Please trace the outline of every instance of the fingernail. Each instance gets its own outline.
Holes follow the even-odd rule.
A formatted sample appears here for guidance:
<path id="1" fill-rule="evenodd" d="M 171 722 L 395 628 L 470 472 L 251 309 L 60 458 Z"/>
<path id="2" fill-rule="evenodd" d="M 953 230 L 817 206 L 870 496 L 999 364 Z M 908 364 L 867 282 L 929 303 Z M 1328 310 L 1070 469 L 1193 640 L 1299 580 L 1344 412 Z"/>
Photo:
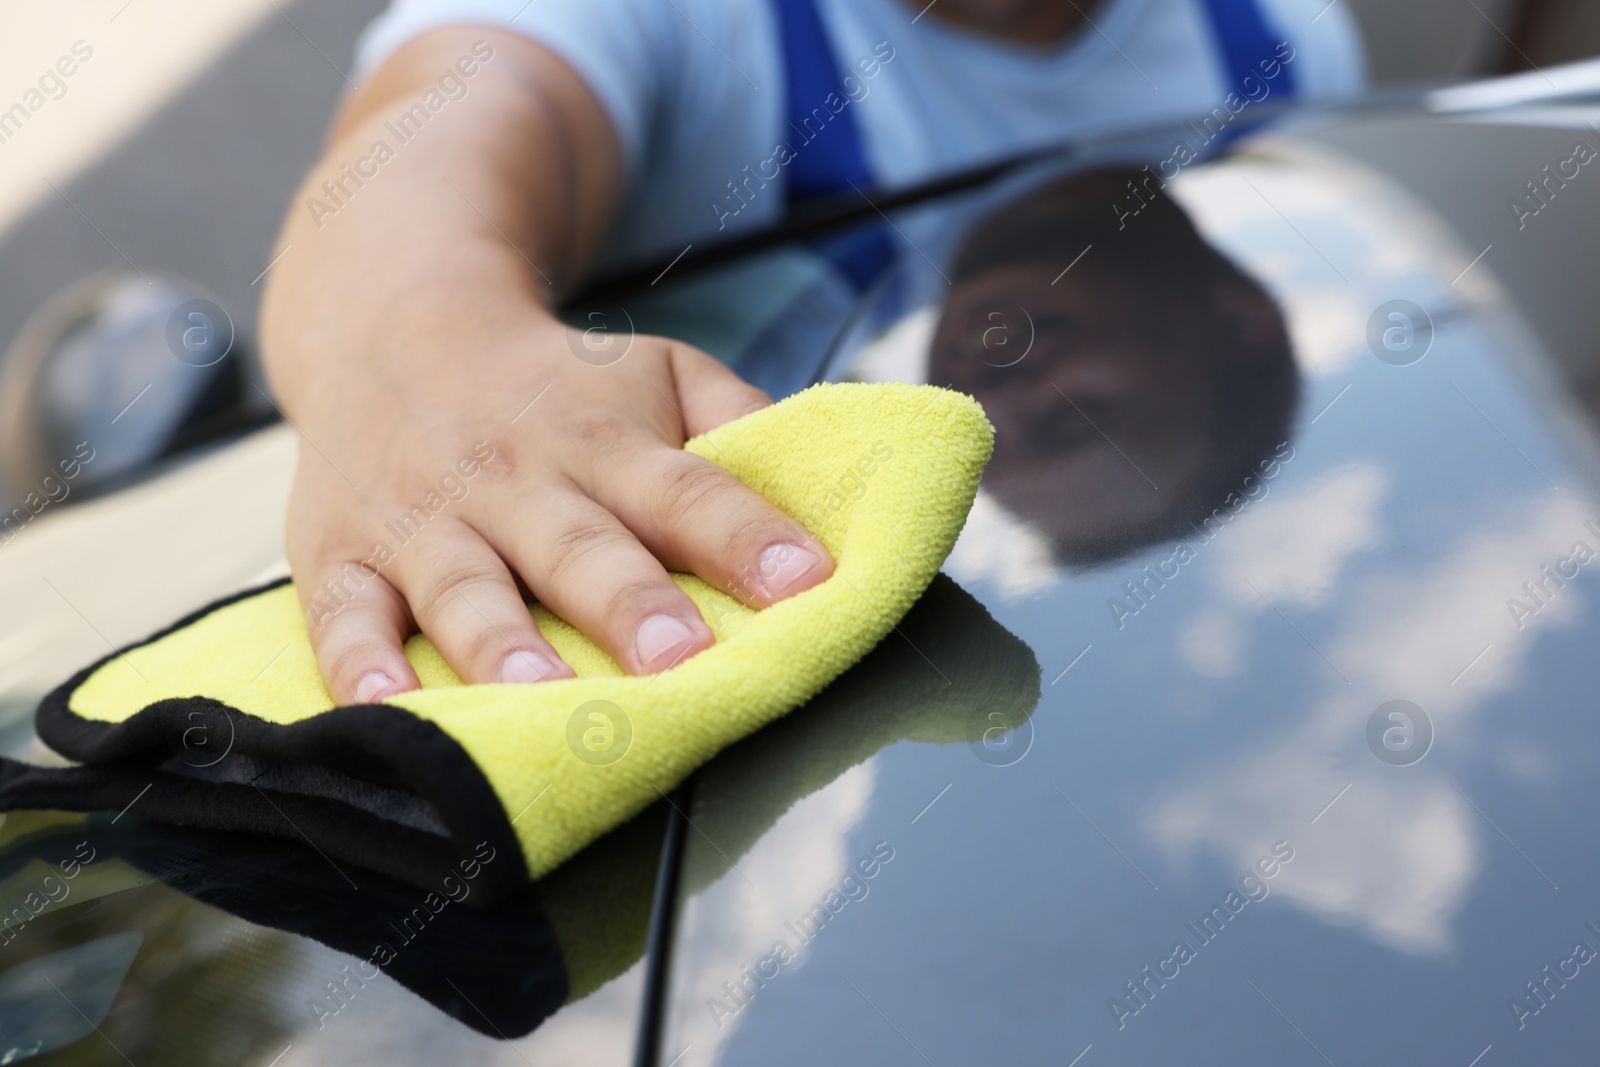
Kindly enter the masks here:
<path id="1" fill-rule="evenodd" d="M 365 674 L 358 680 L 355 693 L 357 703 L 370 703 L 387 689 L 394 686 L 396 682 L 388 675 L 381 671 L 372 671 Z"/>
<path id="2" fill-rule="evenodd" d="M 636 630 L 635 650 L 640 663 L 648 670 L 661 670 L 671 665 L 675 657 L 681 656 L 685 646 L 693 641 L 695 634 L 682 620 L 670 615 L 660 614 L 647 617 Z"/>
<path id="3" fill-rule="evenodd" d="M 504 683 L 534 683 L 554 677 L 558 672 L 554 663 L 543 655 L 525 650 L 519 650 L 508 654 L 502 662 L 499 673 L 499 682 Z"/>
<path id="4" fill-rule="evenodd" d="M 758 561 L 758 579 L 763 590 L 770 598 L 779 595 L 822 562 L 817 554 L 799 545 L 788 543 L 778 543 L 765 548 Z"/>

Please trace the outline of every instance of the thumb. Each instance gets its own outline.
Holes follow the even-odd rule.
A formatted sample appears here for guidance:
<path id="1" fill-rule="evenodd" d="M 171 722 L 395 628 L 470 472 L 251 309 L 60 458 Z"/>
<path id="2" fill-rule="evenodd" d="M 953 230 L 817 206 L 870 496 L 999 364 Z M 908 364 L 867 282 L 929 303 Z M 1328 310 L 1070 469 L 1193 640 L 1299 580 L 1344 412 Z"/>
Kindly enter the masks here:
<path id="1" fill-rule="evenodd" d="M 689 345 L 672 343 L 669 357 L 678 395 L 678 402 L 685 420 L 686 437 L 697 436 L 728 422 L 771 405 L 773 401 L 765 392 L 749 384 L 714 357 Z"/>

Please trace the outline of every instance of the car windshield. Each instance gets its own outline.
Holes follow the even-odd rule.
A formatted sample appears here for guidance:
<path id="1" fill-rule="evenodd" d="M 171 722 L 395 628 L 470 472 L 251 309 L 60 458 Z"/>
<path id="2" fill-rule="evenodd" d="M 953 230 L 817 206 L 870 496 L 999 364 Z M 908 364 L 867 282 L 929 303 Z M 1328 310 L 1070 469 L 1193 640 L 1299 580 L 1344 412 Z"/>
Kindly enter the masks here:
<path id="1" fill-rule="evenodd" d="M 1586 751 L 1592 747 L 1593 558 L 1600 545 L 1593 429 L 1490 271 L 1399 184 L 1305 139 L 1283 135 L 1157 183 L 1145 168 L 1102 167 L 1022 178 L 1007 195 L 901 223 L 914 254 L 833 356 L 829 379 L 947 383 L 979 397 L 999 433 L 977 502 L 937 589 L 869 661 L 877 673 L 726 753 L 699 776 L 686 852 L 661 1060 L 693 1064 L 868 1062 L 1275 1063 L 1474 1062 L 1492 1047 L 1526 1062 L 1555 1062 L 1593 1037 L 1593 1020 L 1570 990 L 1600 943 L 1584 888 L 1596 871 L 1561 829 L 1597 803 Z"/>
<path id="2" fill-rule="evenodd" d="M 1599 949 L 1585 813 L 1593 810 L 1593 557 L 1600 547 L 1593 422 L 1560 359 L 1572 335 L 1523 318 L 1528 301 L 1401 176 L 1361 160 L 1332 126 L 1221 139 L 1172 166 L 1185 128 L 1055 153 L 842 225 L 595 291 L 568 312 L 577 327 L 667 334 L 701 346 L 779 397 L 821 380 L 943 384 L 978 397 L 997 430 L 996 452 L 945 572 L 884 643 L 803 709 L 726 750 L 682 788 L 509 901 L 479 909 L 469 882 L 431 894 L 331 860 L 282 827 L 262 838 L 161 826 L 123 814 L 11 813 L 0 828 L 0 1062 L 299 1065 L 349 1063 L 809 1064 L 823 1062 L 1295 1063 L 1564 1062 L 1597 1036 L 1583 974 Z M 295 431 L 280 425 L 185 461 L 161 478 L 88 505 L 6 549 L 0 586 L 15 596 L 51 579 L 51 611 L 0 623 L 9 674 L 3 753 L 47 762 L 29 719 L 38 696 L 78 668 L 205 601 L 284 570 L 275 541 Z M 865 287 L 841 266 L 859 242 L 884 239 L 895 254 Z M 127 573 L 131 559 L 200 560 L 180 588 Z M 203 503 L 223 518 L 204 530 L 173 530 L 170 516 Z M 842 471 L 840 492 L 871 495 L 872 472 Z"/>

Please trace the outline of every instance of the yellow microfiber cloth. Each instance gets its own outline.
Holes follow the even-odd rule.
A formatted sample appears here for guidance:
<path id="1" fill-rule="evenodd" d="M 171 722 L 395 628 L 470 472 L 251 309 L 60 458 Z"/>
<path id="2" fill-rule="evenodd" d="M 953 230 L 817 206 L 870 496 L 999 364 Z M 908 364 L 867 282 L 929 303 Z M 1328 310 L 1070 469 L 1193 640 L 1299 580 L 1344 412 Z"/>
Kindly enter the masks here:
<path id="1" fill-rule="evenodd" d="M 486 852 L 427 886 L 410 886 L 367 871 L 349 870 L 350 882 L 304 843 L 255 835 L 164 826 L 133 817 L 22 812 L 0 824 L 0 946 L 12 954 L 72 941 L 58 914 L 85 900 L 127 895 L 111 903 L 119 930 L 151 929 L 145 916 L 154 914 L 169 937 L 172 907 L 151 908 L 147 893 L 125 893 L 152 880 L 258 925 L 314 939 L 354 957 L 335 982 L 351 981 L 344 994 L 357 993 L 379 970 L 446 1013 L 489 1036 L 519 1038 L 561 1005 L 581 999 L 627 971 L 646 951 L 652 904 L 671 807 L 659 799 L 632 819 L 595 840 L 554 872 L 486 908 L 473 908 L 488 870 L 512 860 Z M 999 725 L 1023 736 L 1040 695 L 1040 670 L 1032 651 L 949 578 L 938 574 L 888 639 L 794 714 L 730 747 L 697 772 L 690 818 L 715 848 L 688 848 L 679 892 L 693 895 L 726 872 L 796 804 L 884 749 L 901 743 L 985 745 Z M 323 990 L 309 1001 L 320 1022 L 342 1004 Z"/>
<path id="2" fill-rule="evenodd" d="M 576 630 L 535 604 L 534 621 L 579 677 L 531 686 L 463 686 L 425 637 L 413 637 L 405 648 L 423 687 L 378 704 L 335 708 L 320 679 L 293 588 L 282 583 L 225 601 L 85 670 L 45 699 L 37 716 L 40 735 L 52 748 L 86 765 L 65 771 L 12 764 L 0 765 L 0 807 L 115 811 L 134 801 L 138 813 L 161 821 L 306 838 L 331 855 L 421 884 L 476 849 L 511 850 L 523 862 L 497 864 L 484 886 L 491 898 L 554 869 L 583 846 L 657 800 L 718 751 L 805 702 L 888 634 L 932 580 L 960 532 L 992 445 L 992 429 L 972 398 L 929 386 L 843 384 L 818 386 L 688 442 L 686 448 L 723 466 L 808 527 L 835 556 L 836 574 L 816 587 L 757 613 L 692 576 L 675 576 L 717 634 L 718 644 L 660 675 L 630 678 Z"/>
<path id="3" fill-rule="evenodd" d="M 716 843 L 687 849 L 679 885 L 681 895 L 698 893 L 732 867 L 793 806 L 884 749 L 901 742 L 982 745 L 1000 727 L 1031 737 L 1030 717 L 1040 698 L 1040 668 L 1029 646 L 993 619 L 981 604 L 945 575 L 939 575 L 898 626 L 898 632 L 817 695 L 803 710 L 733 745 L 697 773 L 689 815 L 695 844 Z M 570 1000 L 579 998 L 625 970 L 643 954 L 660 848 L 649 843 L 660 838 L 665 820 L 650 810 L 597 842 L 534 886 L 559 944 L 568 976 Z"/>

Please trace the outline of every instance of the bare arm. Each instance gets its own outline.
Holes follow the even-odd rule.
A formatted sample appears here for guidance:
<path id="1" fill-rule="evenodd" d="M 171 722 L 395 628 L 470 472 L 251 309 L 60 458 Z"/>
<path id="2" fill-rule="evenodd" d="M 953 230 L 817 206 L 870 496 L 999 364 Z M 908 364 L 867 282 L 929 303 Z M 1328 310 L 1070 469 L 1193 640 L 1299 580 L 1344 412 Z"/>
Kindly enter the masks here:
<path id="1" fill-rule="evenodd" d="M 807 532 L 719 467 L 681 451 L 682 440 L 770 402 L 702 352 L 661 338 L 638 337 L 620 362 L 598 367 L 579 359 L 549 307 L 597 255 L 621 196 L 622 158 L 604 111 L 582 80 L 550 51 L 517 35 L 464 25 L 436 30 L 403 47 L 346 102 L 333 126 L 326 151 L 295 199 L 279 244 L 290 249 L 269 275 L 262 316 L 264 360 L 285 412 L 304 437 L 289 513 L 288 552 L 324 678 L 339 703 L 377 700 L 418 684 L 400 649 L 405 635 L 420 628 L 466 682 L 533 681 L 571 675 L 532 624 L 515 580 L 597 642 L 630 674 L 661 669 L 712 644 L 715 636 L 666 570 L 690 571 L 758 607 L 818 583 L 833 563 Z M 424 119 L 413 109 L 432 89 L 446 102 Z"/>

